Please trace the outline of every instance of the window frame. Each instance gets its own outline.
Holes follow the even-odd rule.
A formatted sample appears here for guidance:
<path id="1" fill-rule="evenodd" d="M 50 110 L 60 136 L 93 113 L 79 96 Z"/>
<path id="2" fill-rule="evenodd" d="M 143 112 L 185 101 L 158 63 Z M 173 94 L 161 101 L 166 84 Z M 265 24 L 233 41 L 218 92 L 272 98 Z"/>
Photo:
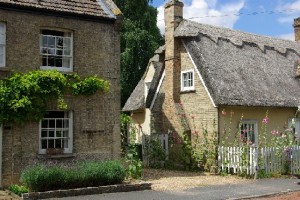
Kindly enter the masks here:
<path id="1" fill-rule="evenodd" d="M 249 125 L 249 124 L 253 125 L 254 131 L 253 129 L 254 138 L 254 142 L 252 137 L 249 139 L 248 134 L 248 132 L 246 138 L 245 136 L 247 143 L 251 140 L 253 146 L 253 143 L 256 147 L 258 144 L 258 125 L 257 120 L 253 120 L 249 119 L 250 120 L 244 120 L 240 121 L 240 134 L 241 142 L 246 142 L 242 140 L 242 134 L 244 134 L 243 131 L 243 125 Z M 248 128 L 247 132 L 249 130 Z"/>
<path id="2" fill-rule="evenodd" d="M 4 25 L 4 29 L 3 32 L 4 30 L 3 36 L 4 34 L 3 42 L 4 40 L 4 44 L 1 44 L 0 43 L 0 47 L 1 49 L 1 45 L 3 45 L 3 63 L 0 63 L 0 67 L 5 67 L 6 65 L 6 23 L 2 22 L 0 22 L 1 25 Z"/>
<path id="3" fill-rule="evenodd" d="M 181 71 L 181 91 L 190 91 L 195 90 L 195 81 L 194 74 L 195 74 L 193 69 L 191 69 L 189 70 Z M 192 73 L 192 85 L 190 86 L 184 86 L 184 82 L 185 82 L 184 78 L 184 74 L 189 74 L 187 73 Z M 186 80 L 189 81 L 189 80 L 190 79 Z"/>
<path id="4" fill-rule="evenodd" d="M 40 59 L 41 60 L 40 67 L 41 70 L 52 70 L 54 69 L 58 71 L 67 72 L 73 72 L 73 66 L 74 54 L 73 50 L 74 44 L 74 36 L 73 31 L 62 29 L 56 29 L 45 27 L 44 27 L 40 29 L 39 39 L 40 43 L 39 45 Z M 43 42 L 42 40 L 43 36 L 51 36 L 57 38 L 57 37 L 68 38 L 70 39 L 70 57 L 61 55 L 62 59 L 62 65 L 63 63 L 63 58 L 69 58 L 70 60 L 70 66 L 68 67 L 63 67 L 65 66 L 60 67 L 52 66 L 43 66 L 42 60 L 43 60 L 42 56 L 49 56 L 58 57 L 58 56 L 55 52 L 55 55 L 53 54 L 47 54 L 42 52 L 43 50 L 43 48 L 48 48 L 42 46 Z M 53 35 L 47 34 L 43 34 L 42 31 L 48 31 L 55 31 L 64 33 L 64 36 Z M 56 50 L 57 46 L 51 49 L 55 49 L 56 52 Z M 66 34 L 68 35 L 69 34 L 71 36 L 65 36 Z M 65 49 L 62 49 L 62 53 L 63 51 Z"/>
<path id="5" fill-rule="evenodd" d="M 68 117 L 60 118 L 43 118 L 39 123 L 39 154 L 47 154 L 47 149 L 49 149 L 50 148 L 42 149 L 42 129 L 42 121 L 45 119 L 56 119 L 54 120 L 61 119 L 69 119 L 68 136 L 68 148 L 63 148 L 63 154 L 69 154 L 73 153 L 73 119 L 74 121 L 73 115 L 73 111 L 60 111 L 65 113 L 64 114 L 64 115 L 68 114 Z M 47 129 L 54 129 L 55 131 L 59 128 L 54 127 L 56 128 L 44 128 Z M 53 112 L 58 110 L 49 110 L 51 111 L 46 111 L 49 112 Z M 54 136 L 53 139 L 57 138 L 56 137 L 56 135 L 54 132 Z M 48 138 L 53 138 L 51 137 L 47 137 L 48 141 L 50 139 Z M 63 138 L 62 136 L 61 138 Z"/>

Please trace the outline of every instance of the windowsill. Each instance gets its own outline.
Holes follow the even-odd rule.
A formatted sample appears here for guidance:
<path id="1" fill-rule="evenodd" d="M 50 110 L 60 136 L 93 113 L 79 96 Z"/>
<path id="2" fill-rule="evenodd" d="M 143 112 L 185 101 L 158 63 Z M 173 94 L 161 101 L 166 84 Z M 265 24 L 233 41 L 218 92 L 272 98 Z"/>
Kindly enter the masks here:
<path id="1" fill-rule="evenodd" d="M 0 67 L 0 71 L 6 71 L 4 72 L 12 71 L 7 67 Z"/>
<path id="2" fill-rule="evenodd" d="M 73 69 L 64 67 L 52 67 L 44 66 L 40 66 L 40 70 L 56 70 L 63 73 L 73 73 Z"/>
<path id="3" fill-rule="evenodd" d="M 66 154 L 60 154 L 54 155 L 42 154 L 38 154 L 37 157 L 39 159 L 56 159 L 69 158 L 76 157 L 76 154 L 74 153 L 70 153 Z"/>
<path id="4" fill-rule="evenodd" d="M 192 90 L 183 90 L 180 92 L 181 94 L 190 93 L 195 93 L 197 91 L 194 89 L 190 89 Z"/>

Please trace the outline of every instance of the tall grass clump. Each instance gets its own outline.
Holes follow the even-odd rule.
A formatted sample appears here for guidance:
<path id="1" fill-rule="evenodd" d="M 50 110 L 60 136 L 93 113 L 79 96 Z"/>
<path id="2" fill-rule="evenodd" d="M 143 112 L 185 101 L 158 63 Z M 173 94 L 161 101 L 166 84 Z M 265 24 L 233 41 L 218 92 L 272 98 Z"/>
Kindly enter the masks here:
<path id="1" fill-rule="evenodd" d="M 61 165 L 57 166 L 48 166 L 39 164 L 35 166 L 29 167 L 22 172 L 21 177 L 21 181 L 30 191 L 37 192 L 62 189 L 68 189 L 84 187 L 94 187 L 112 184 L 122 183 L 125 177 L 125 170 L 119 161 L 105 161 L 103 162 L 93 162 L 79 163 L 73 166 L 65 166 Z"/>

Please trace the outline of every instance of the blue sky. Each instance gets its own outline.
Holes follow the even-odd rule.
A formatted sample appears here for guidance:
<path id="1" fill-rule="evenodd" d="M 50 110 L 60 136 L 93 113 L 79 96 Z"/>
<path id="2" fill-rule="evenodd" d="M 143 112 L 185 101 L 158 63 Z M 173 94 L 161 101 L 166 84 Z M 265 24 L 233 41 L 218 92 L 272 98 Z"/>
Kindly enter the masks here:
<path id="1" fill-rule="evenodd" d="M 221 26 L 234 29 L 257 34 L 283 38 L 286 39 L 294 40 L 293 19 L 299 17 L 300 17 L 300 0 L 182 0 L 184 3 L 184 18 L 193 20 L 198 22 Z M 152 5 L 158 8 L 159 13 L 158 18 L 158 25 L 163 33 L 164 22 L 163 21 L 163 4 L 169 0 L 153 0 Z M 236 15 L 236 14 L 241 13 L 243 14 Z"/>

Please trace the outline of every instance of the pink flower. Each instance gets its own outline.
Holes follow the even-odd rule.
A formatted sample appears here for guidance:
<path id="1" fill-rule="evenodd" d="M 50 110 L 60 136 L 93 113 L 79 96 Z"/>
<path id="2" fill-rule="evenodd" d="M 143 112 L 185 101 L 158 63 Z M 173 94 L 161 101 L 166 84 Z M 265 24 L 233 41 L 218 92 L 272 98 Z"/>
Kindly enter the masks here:
<path id="1" fill-rule="evenodd" d="M 248 145 L 252 145 L 253 144 L 252 141 L 247 142 L 250 144 Z"/>
<path id="2" fill-rule="evenodd" d="M 244 132 L 242 135 L 241 133 L 241 138 L 244 139 L 245 137 Z"/>
<path id="3" fill-rule="evenodd" d="M 276 135 L 278 132 L 279 131 L 273 130 L 271 132 L 272 135 Z"/>
<path id="4" fill-rule="evenodd" d="M 183 107 L 183 105 L 181 101 L 179 104 L 180 107 Z"/>
<path id="5" fill-rule="evenodd" d="M 268 124 L 269 122 L 269 118 L 266 116 L 262 121 L 263 124 Z"/>
<path id="6" fill-rule="evenodd" d="M 224 108 L 222 111 L 222 115 L 224 115 L 225 117 L 226 113 L 225 109 Z"/>
<path id="7" fill-rule="evenodd" d="M 242 131 L 244 134 L 247 133 L 247 129 L 243 129 Z"/>

